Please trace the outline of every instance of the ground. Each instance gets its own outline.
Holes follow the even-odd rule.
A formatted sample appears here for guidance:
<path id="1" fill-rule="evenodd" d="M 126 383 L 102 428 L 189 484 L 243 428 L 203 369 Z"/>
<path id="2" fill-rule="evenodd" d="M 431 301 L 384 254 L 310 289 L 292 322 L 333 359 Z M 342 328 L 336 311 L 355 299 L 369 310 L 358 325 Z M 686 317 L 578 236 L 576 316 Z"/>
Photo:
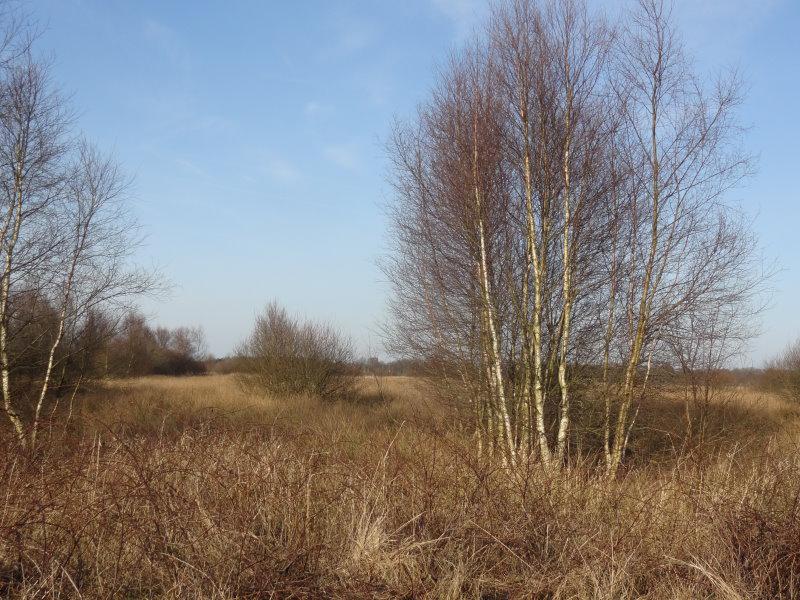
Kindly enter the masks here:
<path id="1" fill-rule="evenodd" d="M 623 472 L 612 480 L 596 467 L 589 447 L 563 473 L 547 474 L 534 462 L 512 473 L 493 460 L 478 460 L 471 437 L 453 410 L 434 402 L 422 383 L 412 378 L 364 379 L 364 402 L 327 404 L 313 398 L 270 398 L 243 391 L 232 374 L 186 378 L 146 378 L 101 384 L 80 399 L 67 426 L 60 415 L 48 428 L 40 452 L 20 453 L 10 435 L 2 436 L 0 476 L 0 592 L 10 597 L 189 598 L 800 598 L 800 413 L 791 401 L 741 388 L 711 414 L 712 424 L 701 441 L 683 439 L 681 394 L 666 394 L 644 408 L 633 452 Z"/>

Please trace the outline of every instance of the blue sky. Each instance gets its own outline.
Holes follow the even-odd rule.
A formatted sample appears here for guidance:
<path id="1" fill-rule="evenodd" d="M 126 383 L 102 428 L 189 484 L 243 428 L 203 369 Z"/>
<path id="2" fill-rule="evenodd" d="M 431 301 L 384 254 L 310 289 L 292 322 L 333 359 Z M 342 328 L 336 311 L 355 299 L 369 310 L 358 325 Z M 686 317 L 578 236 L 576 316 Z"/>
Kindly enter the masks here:
<path id="1" fill-rule="evenodd" d="M 379 328 L 387 291 L 376 263 L 386 245 L 383 207 L 390 198 L 384 145 L 393 119 L 409 116 L 431 87 L 437 66 L 487 12 L 483 0 L 199 1 L 35 0 L 30 9 L 44 29 L 38 51 L 52 57 L 55 80 L 72 98 L 84 133 L 114 154 L 134 178 L 134 207 L 148 237 L 139 259 L 159 266 L 175 287 L 168 298 L 144 304 L 147 313 L 164 325 L 202 324 L 214 354 L 226 354 L 246 335 L 255 314 L 273 297 L 303 315 L 332 321 L 355 338 L 360 352 L 381 352 Z M 734 194 L 752 215 L 766 254 L 783 268 L 772 284 L 776 291 L 749 360 L 757 364 L 800 334 L 800 192 L 795 184 L 800 134 L 800 3 L 796 0 L 676 0 L 676 12 L 687 45 L 703 73 L 730 64 L 741 68 L 750 86 L 741 120 L 752 127 L 747 144 L 759 157 L 759 174 Z M 601 1 L 612 14 L 625 4 L 623 0 Z"/>

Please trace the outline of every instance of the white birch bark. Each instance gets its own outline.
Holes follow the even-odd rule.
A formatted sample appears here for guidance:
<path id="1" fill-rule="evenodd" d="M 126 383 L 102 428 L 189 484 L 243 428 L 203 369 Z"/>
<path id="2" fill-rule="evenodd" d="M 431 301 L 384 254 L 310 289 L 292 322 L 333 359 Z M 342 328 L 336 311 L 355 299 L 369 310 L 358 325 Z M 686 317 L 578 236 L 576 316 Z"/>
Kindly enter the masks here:
<path id="1" fill-rule="evenodd" d="M 17 160 L 14 170 L 14 202 L 10 203 L 8 218 L 4 225 L 3 236 L 4 267 L 0 287 L 0 375 L 4 405 L 4 410 L 14 429 L 20 443 L 23 447 L 27 445 L 24 425 L 14 406 L 10 378 L 10 365 L 8 347 L 8 335 L 9 305 L 14 252 L 19 238 L 22 224 L 23 206 L 22 171 L 22 146 L 18 142 L 15 152 Z M 6 240 L 7 228 L 13 222 L 11 237 Z"/>
<path id="2" fill-rule="evenodd" d="M 496 321 L 496 314 L 491 291 L 491 285 L 488 272 L 488 262 L 482 197 L 480 191 L 478 165 L 479 156 L 477 131 L 478 121 L 476 112 L 473 121 L 473 173 L 474 197 L 478 223 L 479 251 L 481 286 L 482 297 L 485 308 L 490 352 L 489 358 L 493 384 L 495 389 L 493 394 L 497 410 L 498 425 L 502 433 L 506 453 L 511 464 L 514 465 L 516 461 L 512 429 L 507 407 L 503 374 Z"/>

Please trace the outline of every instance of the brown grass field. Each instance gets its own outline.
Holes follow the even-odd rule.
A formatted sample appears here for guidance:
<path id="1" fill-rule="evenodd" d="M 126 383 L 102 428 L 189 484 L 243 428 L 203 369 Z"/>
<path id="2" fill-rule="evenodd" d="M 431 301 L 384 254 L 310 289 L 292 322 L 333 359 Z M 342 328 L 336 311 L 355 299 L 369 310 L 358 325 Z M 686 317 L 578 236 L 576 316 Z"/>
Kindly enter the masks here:
<path id="1" fill-rule="evenodd" d="M 414 379 L 389 377 L 381 382 L 385 402 L 328 405 L 311 398 L 263 398 L 243 393 L 232 376 L 213 375 L 193 378 L 146 378 L 105 384 L 82 397 L 68 426 L 50 425 L 42 451 L 35 455 L 20 454 L 5 429 L 0 444 L 0 596 L 22 598 L 484 598 L 599 599 L 800 598 L 800 410 L 789 402 L 745 390 L 712 411 L 713 424 L 702 443 L 681 439 L 683 404 L 676 398 L 650 402 L 643 411 L 629 463 L 620 476 L 611 481 L 586 458 L 576 457 L 572 467 L 557 475 L 545 475 L 535 463 L 514 473 L 477 456 L 453 412 L 430 401 Z M 377 383 L 364 381 L 364 395 L 377 398 Z"/>

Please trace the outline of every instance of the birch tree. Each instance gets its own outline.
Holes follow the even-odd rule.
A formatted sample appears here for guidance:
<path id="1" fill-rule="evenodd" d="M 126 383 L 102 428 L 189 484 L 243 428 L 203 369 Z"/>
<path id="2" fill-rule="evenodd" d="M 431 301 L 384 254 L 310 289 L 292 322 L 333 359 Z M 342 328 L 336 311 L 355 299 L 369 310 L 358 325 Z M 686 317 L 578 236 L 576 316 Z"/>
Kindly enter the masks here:
<path id="1" fill-rule="evenodd" d="M 517 210 L 524 216 L 525 259 L 519 296 L 520 323 L 528 343 L 524 367 L 529 382 L 539 455 L 545 463 L 565 460 L 571 414 L 569 366 L 575 364 L 573 333 L 582 326 L 575 318 L 575 308 L 594 290 L 589 266 L 596 249 L 595 229 L 602 211 L 597 210 L 607 188 L 605 145 L 611 131 L 602 118 L 605 108 L 605 72 L 614 32 L 599 15 L 592 15 L 580 1 L 548 2 L 541 7 L 521 0 L 497 10 L 490 25 L 492 50 L 497 54 L 504 96 L 508 106 L 508 159 L 513 165 L 520 197 Z M 553 419 L 547 417 L 548 393 L 554 388 L 559 398 Z M 554 440 L 549 440 L 548 422 L 555 421 Z"/>
<path id="2" fill-rule="evenodd" d="M 455 58 L 429 105 L 421 109 L 418 128 L 397 128 L 393 143 L 399 178 L 395 182 L 403 200 L 396 213 L 396 241 L 401 251 L 394 255 L 390 270 L 402 286 L 394 309 L 405 316 L 397 319 L 396 341 L 420 354 L 437 357 L 438 376 L 454 385 L 439 388 L 457 395 L 467 395 L 478 426 L 477 434 L 481 448 L 500 452 L 507 462 L 515 463 L 519 432 L 514 425 L 519 374 L 508 372 L 507 365 L 518 358 L 520 347 L 511 324 L 509 279 L 516 236 L 509 220 L 507 174 L 503 158 L 500 99 L 496 92 L 495 69 L 491 57 L 476 47 Z"/>
<path id="3" fill-rule="evenodd" d="M 666 9 L 658 0 L 645 0 L 615 29 L 579 0 L 545 1 L 517 0 L 494 8 L 484 31 L 444 66 L 435 91 L 410 123 L 398 125 L 390 147 L 397 198 L 392 215 L 393 252 L 384 266 L 394 290 L 392 348 L 435 366 L 431 381 L 442 395 L 469 408 L 479 452 L 499 453 L 509 466 L 537 458 L 549 470 L 568 462 L 576 397 L 602 406 L 604 460 L 610 473 L 616 472 L 624 455 L 640 403 L 647 393 L 652 362 L 678 363 L 674 340 L 714 314 L 728 314 L 744 321 L 758 276 L 753 272 L 754 239 L 743 230 L 742 212 L 724 202 L 724 194 L 749 172 L 749 159 L 738 150 L 741 130 L 734 119 L 740 83 L 721 78 L 709 92 L 693 74 L 672 31 Z M 600 375 L 581 387 L 575 386 L 581 370 Z"/>
<path id="4" fill-rule="evenodd" d="M 747 232 L 740 213 L 724 203 L 724 194 L 750 172 L 750 158 L 739 150 L 741 130 L 735 119 L 735 110 L 740 101 L 741 84 L 736 77 L 718 78 L 712 90 L 707 92 L 691 68 L 675 32 L 668 5 L 662 0 L 642 0 L 632 15 L 619 50 L 616 94 L 623 120 L 621 146 L 624 150 L 626 188 L 629 195 L 624 272 L 626 276 L 625 334 L 621 359 L 625 371 L 618 391 L 619 401 L 614 427 L 606 432 L 609 472 L 615 472 L 621 463 L 636 416 L 635 402 L 645 394 L 652 357 L 663 350 L 668 333 L 688 317 L 746 301 L 754 279 L 751 274 L 752 236 Z"/>
<path id="5" fill-rule="evenodd" d="M 67 105 L 51 84 L 45 67 L 27 54 L 7 67 L 0 85 L 0 187 L 3 218 L 0 224 L 0 250 L 3 254 L 0 275 L 0 371 L 4 410 L 22 446 L 35 446 L 43 409 L 60 359 L 59 352 L 66 332 L 97 307 L 112 308 L 156 287 L 156 278 L 127 264 L 136 242 L 135 225 L 130 219 L 124 202 L 127 183 L 114 163 L 87 144 L 70 137 L 71 115 Z M 54 311 L 54 318 L 39 326 L 46 351 L 42 365 L 28 365 L 28 377 L 36 381 L 34 392 L 22 393 L 14 381 L 20 366 L 12 352 L 12 337 L 31 324 L 18 322 L 12 309 L 16 298 L 27 295 L 40 298 Z"/>

